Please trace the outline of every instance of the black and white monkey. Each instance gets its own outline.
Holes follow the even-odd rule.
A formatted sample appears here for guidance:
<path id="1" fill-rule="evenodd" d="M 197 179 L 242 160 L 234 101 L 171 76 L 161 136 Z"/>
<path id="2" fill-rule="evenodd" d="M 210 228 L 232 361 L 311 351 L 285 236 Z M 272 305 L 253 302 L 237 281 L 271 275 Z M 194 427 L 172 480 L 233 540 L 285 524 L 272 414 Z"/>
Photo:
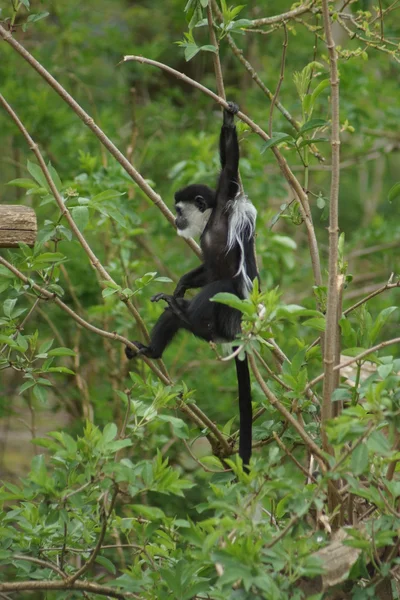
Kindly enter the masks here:
<path id="1" fill-rule="evenodd" d="M 256 208 L 240 190 L 238 177 L 239 157 L 239 148 L 234 116 L 239 110 L 237 105 L 230 102 L 224 112 L 219 144 L 221 170 L 215 190 L 201 184 L 192 184 L 175 193 L 176 225 L 178 234 L 184 238 L 199 237 L 203 256 L 203 264 L 181 277 L 172 296 L 161 293 L 153 296 L 152 301 L 164 300 L 169 304 L 152 329 L 150 345 L 145 346 L 139 342 L 134 342 L 139 349 L 136 354 L 127 346 L 125 355 L 129 358 L 142 354 L 150 358 L 159 358 L 179 329 L 186 329 L 203 340 L 217 342 L 233 342 L 241 330 L 241 314 L 238 310 L 210 300 L 219 292 L 226 292 L 237 295 L 241 299 L 246 298 L 251 290 L 253 281 L 258 275 L 254 251 Z M 243 360 L 235 358 L 238 383 L 240 423 L 239 455 L 246 466 L 250 461 L 252 442 L 252 416 L 250 376 L 247 357 Z M 187 289 L 201 288 L 191 301 L 183 298 Z"/>

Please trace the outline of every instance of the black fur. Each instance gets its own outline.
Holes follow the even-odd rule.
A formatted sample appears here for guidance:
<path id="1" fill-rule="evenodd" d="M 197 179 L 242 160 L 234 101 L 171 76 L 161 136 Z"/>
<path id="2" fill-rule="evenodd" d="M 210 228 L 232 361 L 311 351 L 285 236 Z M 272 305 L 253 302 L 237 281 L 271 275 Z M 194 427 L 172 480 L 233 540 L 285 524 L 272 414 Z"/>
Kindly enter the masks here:
<path id="1" fill-rule="evenodd" d="M 184 235 L 186 228 L 189 232 L 194 220 L 201 235 L 200 240 L 204 263 L 181 277 L 172 297 L 162 293 L 152 297 L 152 301 L 165 300 L 168 305 L 151 332 L 151 342 L 147 347 L 135 342 L 140 348 L 139 353 L 151 358 L 160 358 L 179 329 L 186 329 L 205 341 L 234 341 L 240 331 L 241 313 L 235 309 L 209 300 L 219 292 L 228 292 L 244 298 L 246 287 L 244 273 L 239 271 L 243 252 L 245 273 L 252 282 L 258 276 L 254 252 L 254 232 L 243 231 L 240 236 L 242 247 L 236 241 L 228 251 L 228 238 L 229 222 L 234 209 L 239 187 L 238 177 L 239 149 L 234 117 L 239 108 L 233 103 L 229 103 L 229 110 L 225 110 L 219 145 L 221 165 L 221 170 L 215 192 L 207 186 L 198 184 L 189 185 L 175 193 L 176 223 L 179 235 Z M 252 433 L 252 418 L 250 376 L 247 357 L 242 361 L 235 357 L 239 392 L 240 434 L 239 455 L 247 466 L 251 455 Z M 186 290 L 200 288 L 198 294 L 191 300 L 184 299 Z M 128 346 L 125 353 L 129 359 L 136 356 Z"/>

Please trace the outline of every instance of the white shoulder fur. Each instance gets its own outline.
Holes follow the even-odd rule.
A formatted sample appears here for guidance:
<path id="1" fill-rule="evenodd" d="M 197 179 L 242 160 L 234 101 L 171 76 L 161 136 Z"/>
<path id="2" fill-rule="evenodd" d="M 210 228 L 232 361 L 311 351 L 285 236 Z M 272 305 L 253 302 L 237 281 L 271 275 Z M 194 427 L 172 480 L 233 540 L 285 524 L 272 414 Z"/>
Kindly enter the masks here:
<path id="1" fill-rule="evenodd" d="M 254 236 L 257 213 L 256 209 L 247 196 L 239 192 L 235 198 L 227 203 L 226 209 L 230 212 L 227 243 L 227 252 L 233 248 L 237 244 L 240 249 L 240 261 L 238 270 L 235 276 L 242 276 L 244 285 L 243 294 L 246 297 L 252 289 L 252 282 L 246 271 L 243 242 L 244 236 L 249 240 Z"/>

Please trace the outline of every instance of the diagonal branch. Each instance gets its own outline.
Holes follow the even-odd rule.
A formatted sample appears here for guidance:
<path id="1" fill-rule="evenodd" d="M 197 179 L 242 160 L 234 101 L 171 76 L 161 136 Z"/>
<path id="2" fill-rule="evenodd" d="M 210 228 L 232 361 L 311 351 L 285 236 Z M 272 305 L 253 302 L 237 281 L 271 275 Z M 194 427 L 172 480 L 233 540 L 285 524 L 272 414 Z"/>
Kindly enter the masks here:
<path id="1" fill-rule="evenodd" d="M 18 41 L 14 39 L 10 32 L 0 25 L 0 36 L 38 72 L 41 76 L 60 96 L 74 111 L 83 122 L 90 129 L 136 183 L 143 192 L 157 207 L 172 225 L 175 226 L 175 220 L 173 214 L 164 203 L 160 195 L 157 194 L 140 174 L 93 120 L 81 107 L 74 99 L 58 82 Z M 186 242 L 200 258 L 201 254 L 198 244 L 191 239 L 187 239 Z"/>
<path id="2" fill-rule="evenodd" d="M 246 28 L 250 28 L 257 27 L 265 25 L 269 25 L 289 20 L 307 12 L 309 12 L 312 7 L 315 3 L 315 0 L 301 5 L 291 11 L 270 17 L 266 17 L 252 20 L 249 24 L 246 24 Z"/>

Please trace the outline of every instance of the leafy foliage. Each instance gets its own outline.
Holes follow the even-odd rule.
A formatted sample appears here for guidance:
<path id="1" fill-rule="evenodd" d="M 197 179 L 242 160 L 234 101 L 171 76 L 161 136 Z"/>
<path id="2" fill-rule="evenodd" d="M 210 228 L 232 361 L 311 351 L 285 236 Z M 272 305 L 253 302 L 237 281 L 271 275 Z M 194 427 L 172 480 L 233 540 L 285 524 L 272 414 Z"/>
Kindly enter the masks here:
<path id="1" fill-rule="evenodd" d="M 246 192 L 258 209 L 257 249 L 261 282 L 246 301 L 224 293 L 213 299 L 242 311 L 242 334 L 226 352 L 249 353 L 263 373 L 253 382 L 254 456 L 250 473 L 245 473 L 236 454 L 238 438 L 236 383 L 231 360 L 185 333 L 164 353 L 168 372 L 158 362 L 152 370 L 141 361 L 126 364 L 120 339 L 136 339 L 159 318 L 160 308 L 149 300 L 155 292 L 173 290 L 173 281 L 197 263 L 161 213 L 69 108 L 4 41 L 0 66 L 3 94 L 40 147 L 53 182 L 62 197 L 64 212 L 57 206 L 44 173 L 12 121 L 3 115 L 0 131 L 2 204 L 28 204 L 36 210 L 39 228 L 36 246 L 0 250 L 11 270 L 0 263 L 0 437 L 2 481 L 0 492 L 0 592 L 27 598 L 66 599 L 112 597 L 157 599 L 278 600 L 326 597 L 321 588 L 306 592 L 328 568 L 320 551 L 332 543 L 332 531 L 346 525 L 343 549 L 354 548 L 357 556 L 337 588 L 354 600 L 377 597 L 379 581 L 398 577 L 400 380 L 398 288 L 399 190 L 397 162 L 399 110 L 396 6 L 382 0 L 383 19 L 370 3 L 350 3 L 345 17 L 335 8 L 340 75 L 341 183 L 339 270 L 344 279 L 343 310 L 339 319 L 342 362 L 354 361 L 342 370 L 332 399 L 335 415 L 325 430 L 332 453 L 314 452 L 307 439 L 321 449 L 320 405 L 323 365 L 320 338 L 326 330 L 327 221 L 330 179 L 330 82 L 319 0 L 313 12 L 285 19 L 289 42 L 282 86 L 273 112 L 271 140 L 262 142 L 247 125 L 239 124 L 242 178 Z M 213 15 L 218 48 L 210 43 L 206 13 L 209 0 L 170 1 L 166 4 L 63 0 L 36 3 L 25 0 L 2 7 L 1 22 L 75 96 L 169 206 L 175 190 L 192 181 L 213 185 L 219 168 L 217 149 L 219 118 L 207 97 L 147 65 L 118 64 L 127 51 L 166 63 L 214 90 L 213 57 L 220 56 L 227 94 L 265 130 L 281 67 L 282 18 L 257 27 L 253 20 L 292 10 L 291 2 L 250 2 L 244 6 L 218 2 L 222 17 Z M 323 284 L 314 282 L 303 216 L 275 161 L 278 150 L 309 197 L 322 264 Z M 268 98 L 231 52 L 232 39 L 272 92 Z M 92 261 L 67 224 L 67 210 L 98 260 Z M 336 504 L 331 506 L 332 489 L 337 491 Z M 109 278 L 96 271 L 100 262 Z"/>

